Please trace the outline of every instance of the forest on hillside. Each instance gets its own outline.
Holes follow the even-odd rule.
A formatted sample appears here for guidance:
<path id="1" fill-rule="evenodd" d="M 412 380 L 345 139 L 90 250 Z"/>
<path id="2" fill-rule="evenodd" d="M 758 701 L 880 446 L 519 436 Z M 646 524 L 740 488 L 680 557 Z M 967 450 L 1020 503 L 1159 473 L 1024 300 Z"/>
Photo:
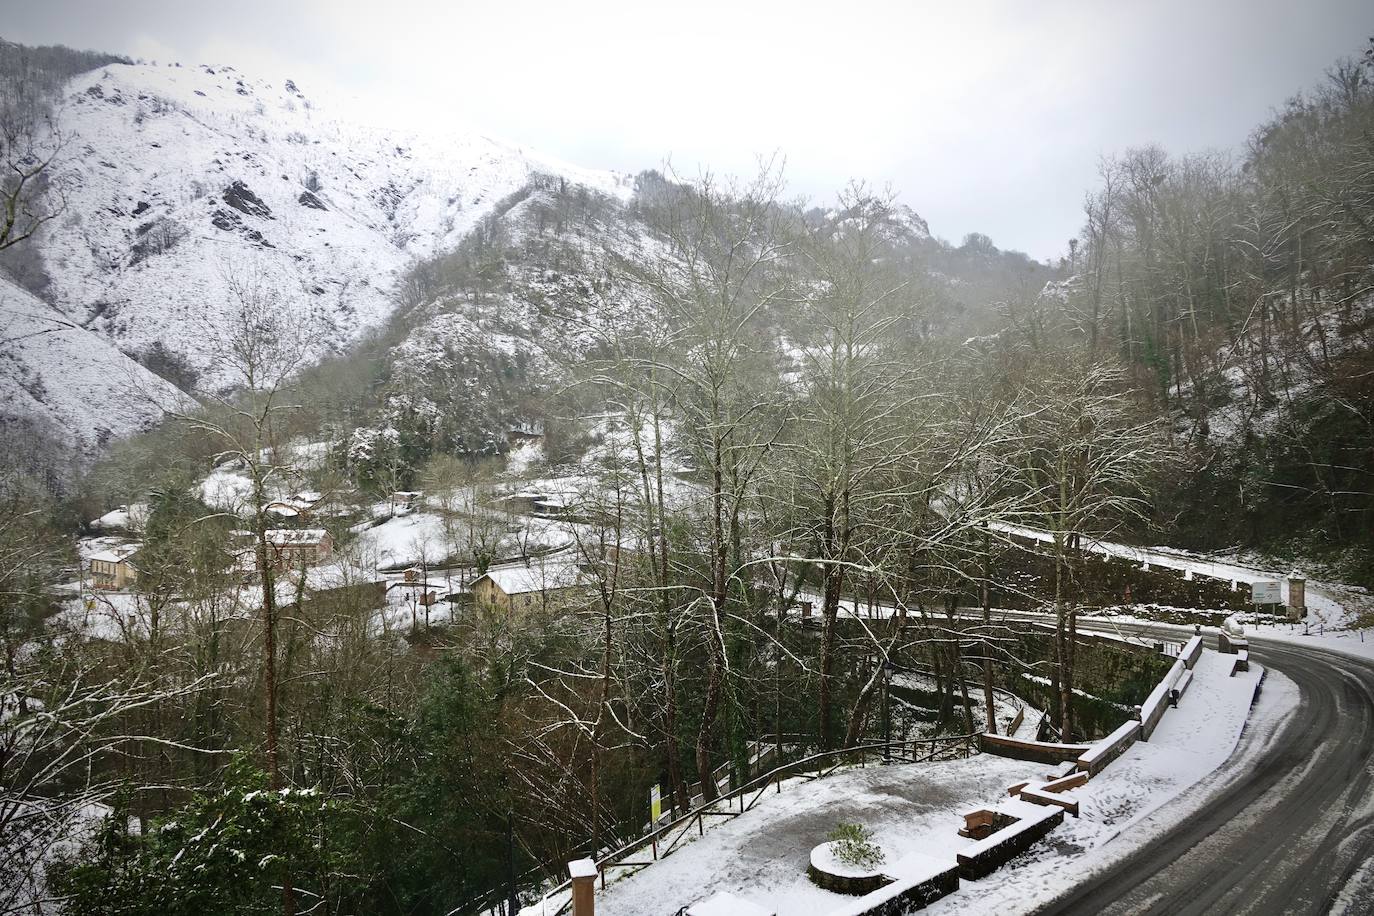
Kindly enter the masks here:
<path id="1" fill-rule="evenodd" d="M 198 403 L 60 482 L 17 462 L 0 478 L 0 871 L 0 912 L 27 912 L 37 896 L 70 913 L 322 912 L 443 913 L 530 892 L 567 860 L 637 836 L 653 784 L 678 811 L 721 791 L 712 773 L 745 771 L 762 741 L 804 752 L 875 742 L 889 727 L 884 660 L 928 672 L 933 687 L 903 735 L 927 737 L 996 729 L 992 692 L 1028 673 L 1046 679 L 1047 728 L 1062 739 L 1099 737 L 1111 723 L 1076 701 L 1076 615 L 1125 600 L 1079 548 L 1083 536 L 1263 550 L 1328 564 L 1356 582 L 1374 582 L 1374 314 L 1374 54 L 1338 62 L 1320 84 L 1283 105 L 1238 158 L 1137 148 L 1106 159 L 1063 264 L 1044 266 L 978 236 L 944 244 L 888 192 L 855 182 L 822 207 L 795 203 L 773 163 L 746 180 L 644 173 L 627 203 L 545 178 L 504 202 L 457 250 L 416 265 L 398 293 L 395 320 L 357 350 L 303 366 L 310 328 L 283 300 L 308 294 L 265 263 L 239 264 L 216 357 L 236 386 L 201 391 L 172 354 L 148 367 L 196 393 Z M 406 516 L 414 492 L 442 527 L 421 567 L 482 575 L 516 550 L 528 564 L 536 513 L 508 508 L 524 480 L 569 480 L 558 514 L 578 583 L 517 614 L 475 602 L 396 623 L 356 588 L 390 571 L 360 550 L 371 529 Z M 79 538 L 108 510 L 143 504 L 137 592 L 118 608 L 115 629 L 88 626 L 102 600 L 84 588 Z M 327 588 L 307 570 L 270 562 L 276 508 L 307 492 L 340 557 Z M 1045 608 L 1053 620 L 1037 640 L 992 621 L 992 606 Z M 529 468 L 512 470 L 513 444 L 537 431 L 542 451 Z M 232 508 L 212 499 L 207 478 L 243 482 Z M 1016 538 L 1013 525 L 1049 532 L 1044 547 Z"/>

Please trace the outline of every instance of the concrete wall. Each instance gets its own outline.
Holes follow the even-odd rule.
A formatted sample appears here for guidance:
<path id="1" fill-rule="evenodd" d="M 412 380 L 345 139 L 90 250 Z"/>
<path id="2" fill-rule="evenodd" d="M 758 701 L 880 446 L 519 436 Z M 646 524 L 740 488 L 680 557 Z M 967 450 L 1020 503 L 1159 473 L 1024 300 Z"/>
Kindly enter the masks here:
<path id="1" fill-rule="evenodd" d="M 1148 741 L 1169 706 L 1170 693 L 1186 669 L 1184 661 L 1181 657 L 1155 688 L 1139 709 L 1141 725 L 1141 740 Z"/>
<path id="2" fill-rule="evenodd" d="M 1193 637 L 1184 647 L 1180 654 L 1180 658 L 1184 663 L 1186 668 L 1190 670 L 1195 666 L 1202 653 L 1203 645 L 1202 637 L 1199 635 Z"/>

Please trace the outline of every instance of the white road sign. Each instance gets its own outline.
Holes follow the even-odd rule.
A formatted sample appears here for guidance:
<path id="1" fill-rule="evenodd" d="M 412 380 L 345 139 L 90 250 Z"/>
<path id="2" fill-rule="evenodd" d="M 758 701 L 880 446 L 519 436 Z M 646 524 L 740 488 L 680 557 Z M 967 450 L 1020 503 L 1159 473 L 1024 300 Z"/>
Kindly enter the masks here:
<path id="1" fill-rule="evenodd" d="M 1251 582 L 1252 604 L 1278 604 L 1282 602 L 1280 585 L 1277 581 L 1266 580 Z"/>

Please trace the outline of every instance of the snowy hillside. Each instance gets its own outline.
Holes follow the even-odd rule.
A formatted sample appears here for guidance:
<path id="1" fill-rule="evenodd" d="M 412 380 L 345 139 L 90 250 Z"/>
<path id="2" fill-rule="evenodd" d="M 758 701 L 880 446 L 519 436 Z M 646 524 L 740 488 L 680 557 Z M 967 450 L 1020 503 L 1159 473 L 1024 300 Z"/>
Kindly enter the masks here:
<path id="1" fill-rule="evenodd" d="M 399 342 L 389 350 L 385 404 L 375 426 L 354 430 L 349 462 L 388 464 L 395 453 L 438 442 L 455 452 L 488 453 L 504 450 L 508 430 L 545 418 L 539 407 L 548 392 L 568 382 L 568 367 L 617 337 L 643 330 L 657 314 L 643 292 L 616 278 L 613 263 L 646 263 L 659 255 L 661 243 L 634 210 L 609 195 L 591 193 L 547 177 L 536 177 L 486 220 L 453 254 L 426 265 L 424 273 L 435 277 L 414 307 L 398 315 Z"/>
<path id="2" fill-rule="evenodd" d="M 71 453 L 89 455 L 112 439 L 150 426 L 162 417 L 163 409 L 184 406 L 190 401 L 177 389 L 150 372 L 100 336 L 69 321 L 62 314 L 0 276 L 0 384 L 0 428 L 6 436 L 26 436 L 36 432 L 55 441 Z"/>
<path id="3" fill-rule="evenodd" d="M 58 121 L 66 142 L 53 176 L 68 189 L 68 210 L 37 240 L 51 283 L 44 293 L 68 318 L 137 355 L 159 341 L 201 371 L 201 388 L 221 383 L 204 342 L 230 300 L 225 273 L 268 269 L 283 279 L 282 301 L 310 313 L 316 353 L 338 350 L 390 315 L 398 274 L 411 263 L 451 248 L 503 198 L 522 187 L 533 174 L 552 174 L 611 195 L 627 193 L 615 175 L 579 170 L 479 136 L 414 136 L 337 121 L 293 83 L 271 84 L 247 78 L 230 67 L 113 65 L 78 76 L 66 85 Z"/>

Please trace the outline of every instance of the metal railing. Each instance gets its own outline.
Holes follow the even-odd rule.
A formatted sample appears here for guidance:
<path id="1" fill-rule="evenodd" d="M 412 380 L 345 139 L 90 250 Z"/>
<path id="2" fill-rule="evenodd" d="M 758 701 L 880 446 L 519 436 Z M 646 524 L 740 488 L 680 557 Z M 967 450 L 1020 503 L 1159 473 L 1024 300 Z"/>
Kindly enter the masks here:
<path id="1" fill-rule="evenodd" d="M 777 767 L 708 802 L 701 804 L 672 820 L 654 828 L 638 839 L 595 860 L 601 886 L 605 889 L 608 869 L 635 869 L 647 866 L 672 854 L 695 827 L 699 836 L 704 835 L 705 819 L 709 817 L 735 818 L 752 809 L 772 786 L 781 794 L 784 782 L 790 779 L 809 781 L 830 775 L 846 765 L 864 768 L 872 757 L 881 763 L 913 764 L 949 759 L 965 759 L 980 752 L 976 732 L 970 734 L 868 744 L 814 754 Z M 571 880 L 565 880 L 542 895 L 545 901 L 571 889 Z M 562 916 L 571 906 L 571 896 L 547 916 Z"/>

